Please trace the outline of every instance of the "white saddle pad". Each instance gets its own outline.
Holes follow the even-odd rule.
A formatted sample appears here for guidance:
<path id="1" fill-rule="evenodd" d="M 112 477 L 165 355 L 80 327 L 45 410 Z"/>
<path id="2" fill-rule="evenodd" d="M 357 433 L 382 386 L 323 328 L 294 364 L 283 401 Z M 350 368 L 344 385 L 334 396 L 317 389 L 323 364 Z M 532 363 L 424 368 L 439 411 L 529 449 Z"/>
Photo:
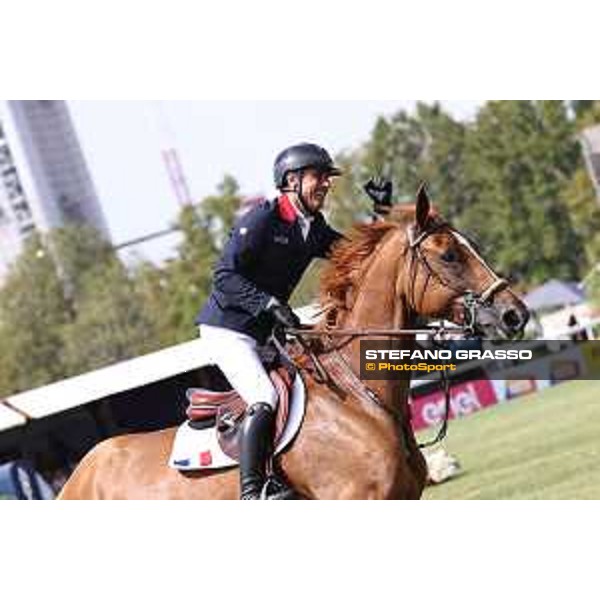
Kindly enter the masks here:
<path id="1" fill-rule="evenodd" d="M 187 420 L 179 428 L 176 434 L 168 466 L 180 471 L 205 470 L 219 469 L 238 465 L 237 461 L 229 457 L 220 448 L 215 427 L 199 430 L 192 428 Z M 288 420 L 279 443 L 274 454 L 282 452 L 291 442 L 299 430 L 304 417 L 306 406 L 306 392 L 301 376 L 297 373 L 291 391 Z"/>

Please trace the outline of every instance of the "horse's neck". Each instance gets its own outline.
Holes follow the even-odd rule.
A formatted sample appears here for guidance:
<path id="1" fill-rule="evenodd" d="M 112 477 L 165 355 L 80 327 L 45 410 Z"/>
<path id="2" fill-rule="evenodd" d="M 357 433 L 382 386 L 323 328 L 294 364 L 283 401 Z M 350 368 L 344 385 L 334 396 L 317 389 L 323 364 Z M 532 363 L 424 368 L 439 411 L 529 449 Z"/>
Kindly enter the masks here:
<path id="1" fill-rule="evenodd" d="M 397 232 L 390 237 L 379 249 L 360 277 L 361 284 L 355 288 L 353 306 L 337 326 L 341 328 L 363 329 L 398 329 L 411 327 L 410 313 L 407 309 L 403 289 L 398 288 L 399 276 L 404 260 L 401 251 L 403 247 L 403 232 Z M 360 373 L 360 342 L 362 338 L 356 338 L 344 350 L 347 359 L 351 364 L 355 373 Z M 397 382 L 373 381 L 368 385 L 384 399 L 392 394 L 391 389 L 399 387 Z M 415 336 L 407 336 L 407 340 L 412 340 Z M 388 402 L 394 402 L 389 397 Z M 405 386 L 408 387 L 408 379 Z"/>
<path id="2" fill-rule="evenodd" d="M 356 286 L 352 293 L 354 297 L 352 307 L 337 325 L 344 328 L 379 329 L 401 328 L 410 326 L 409 312 L 406 307 L 404 290 L 402 286 L 402 282 L 398 285 L 400 273 L 404 266 L 404 259 L 402 251 L 404 244 L 404 232 L 397 231 L 376 250 L 375 255 L 359 276 L 360 284 Z"/>

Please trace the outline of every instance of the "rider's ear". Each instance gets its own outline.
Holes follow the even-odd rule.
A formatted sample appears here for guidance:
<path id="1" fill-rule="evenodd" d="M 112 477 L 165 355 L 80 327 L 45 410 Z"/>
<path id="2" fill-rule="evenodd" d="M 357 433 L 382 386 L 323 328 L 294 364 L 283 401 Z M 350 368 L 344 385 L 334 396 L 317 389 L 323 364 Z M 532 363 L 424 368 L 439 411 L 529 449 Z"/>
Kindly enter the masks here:
<path id="1" fill-rule="evenodd" d="M 416 221 L 418 229 L 421 230 L 425 229 L 428 219 L 429 219 L 431 206 L 425 183 L 422 183 L 417 191 L 416 214 Z"/>
<path id="2" fill-rule="evenodd" d="M 295 191 L 298 189 L 299 183 L 299 174 L 295 172 L 289 172 L 286 176 L 286 186 L 288 190 Z"/>

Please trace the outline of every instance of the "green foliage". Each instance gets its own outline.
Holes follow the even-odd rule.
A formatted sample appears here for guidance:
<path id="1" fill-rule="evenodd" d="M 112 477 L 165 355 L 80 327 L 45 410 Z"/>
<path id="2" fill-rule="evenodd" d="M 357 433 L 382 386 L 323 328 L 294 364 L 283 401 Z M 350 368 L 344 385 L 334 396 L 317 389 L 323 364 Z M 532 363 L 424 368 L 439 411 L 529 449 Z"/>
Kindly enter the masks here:
<path id="1" fill-rule="evenodd" d="M 398 200 L 412 199 L 419 182 L 426 181 L 435 204 L 447 218 L 476 236 L 499 269 L 529 285 L 541 282 L 551 277 L 570 279 L 577 277 L 585 267 L 584 247 L 588 241 L 573 221 L 571 206 L 582 201 L 570 197 L 572 180 L 581 164 L 580 150 L 567 103 L 559 101 L 501 101 L 485 104 L 472 124 L 458 123 L 437 104 L 429 105 L 418 103 L 414 115 L 402 110 L 389 119 L 380 118 L 365 149 L 362 160 L 362 172 L 381 172 L 393 178 Z M 581 105 L 577 110 L 588 115 L 591 107 Z"/>
<path id="2" fill-rule="evenodd" d="M 62 328 L 72 317 L 70 306 L 64 293 L 64 286 L 47 245 L 40 236 L 34 235 L 29 239 L 21 256 L 14 265 L 0 292 L 0 348 L 2 358 L 0 372 L 0 396 L 43 385 L 63 376 L 64 370 L 62 359 Z"/>
<path id="3" fill-rule="evenodd" d="M 85 279 L 89 278 L 90 271 L 109 264 L 116 259 L 116 254 L 109 242 L 103 238 L 97 230 L 89 226 L 73 226 L 55 229 L 47 237 L 47 243 L 51 247 L 64 282 L 69 296 L 74 299 L 80 296 L 83 290 Z"/>
<path id="4" fill-rule="evenodd" d="M 364 220 L 369 215 L 372 208 L 370 201 L 362 187 L 368 178 L 365 171 L 360 162 L 360 153 L 344 153 L 337 156 L 335 162 L 341 168 L 343 175 L 336 179 L 328 197 L 325 208 L 326 216 L 333 227 L 342 232 L 347 231 L 358 221 Z"/>
<path id="5" fill-rule="evenodd" d="M 202 202 L 198 213 L 198 217 L 210 232 L 214 246 L 219 252 L 223 247 L 233 226 L 238 212 L 240 208 L 242 199 L 239 193 L 239 186 L 236 180 L 230 175 L 226 175 L 217 188 L 218 194 L 213 196 L 206 197 Z"/>
<path id="6" fill-rule="evenodd" d="M 134 357 L 152 350 L 157 332 L 150 317 L 144 310 L 144 306 L 124 266 L 116 259 L 108 264 L 89 272 L 83 281 L 77 303 L 78 311 L 77 318 L 64 328 L 65 362 L 69 376 Z"/>
<path id="7" fill-rule="evenodd" d="M 153 339 L 148 337 L 149 350 L 157 350 L 175 343 L 175 337 L 171 326 L 169 306 L 171 301 L 169 291 L 169 284 L 168 275 L 165 269 L 144 260 L 130 270 L 130 279 L 133 286 L 135 295 L 147 319 L 151 322 L 154 334 Z"/>
<path id="8" fill-rule="evenodd" d="M 530 283 L 539 283 L 551 277 L 573 279 L 579 273 L 581 244 L 573 226 L 569 212 L 561 197 L 562 192 L 577 168 L 579 150 L 563 103 L 552 101 L 537 102 L 521 101 L 489 102 L 479 113 L 474 129 L 469 133 L 466 162 L 466 170 L 475 190 L 474 199 L 461 222 L 479 234 L 485 248 L 491 248 L 493 261 L 503 270 Z"/>
<path id="9" fill-rule="evenodd" d="M 413 201 L 418 187 L 425 180 L 439 208 L 450 218 L 454 218 L 461 213 L 469 199 L 468 186 L 469 182 L 464 175 L 464 156 L 467 127 L 444 112 L 439 104 L 428 105 L 418 102 L 414 116 L 402 110 L 388 119 L 381 117 L 373 130 L 371 139 L 366 145 L 361 169 L 363 179 L 379 173 L 394 180 L 396 199 Z"/>
<path id="10" fill-rule="evenodd" d="M 576 117 L 578 130 L 589 126 L 600 123 L 600 100 L 583 100 L 581 101 L 571 101 L 571 105 Z"/>
<path id="11" fill-rule="evenodd" d="M 365 147 L 365 154 L 362 160 L 363 172 L 370 175 L 381 175 L 393 178 L 397 197 L 413 197 L 416 189 L 423 178 L 422 165 L 426 150 L 427 142 L 425 131 L 418 119 L 402 110 L 389 119 L 381 117 L 376 124 L 370 140 Z"/>
<path id="12" fill-rule="evenodd" d="M 586 266 L 580 275 L 585 275 L 585 271 L 600 261 L 600 206 L 593 185 L 587 172 L 584 167 L 579 167 L 575 172 L 562 193 L 562 197 L 568 210 L 572 224 L 579 236 L 583 247 L 583 258 Z"/>
<path id="13" fill-rule="evenodd" d="M 43 237 L 35 236 L 30 240 L 0 292 L 0 395 L 6 395 L 104 366 L 192 338 L 196 335 L 194 319 L 210 291 L 213 265 L 224 245 L 241 203 L 238 186 L 232 177 L 226 175 L 216 194 L 207 198 L 197 206 L 185 206 L 178 218 L 183 237 L 177 258 L 161 268 L 145 262 L 126 268 L 113 249 L 93 228 L 74 226 L 56 230 Z"/>
<path id="14" fill-rule="evenodd" d="M 418 104 L 414 112 L 401 111 L 377 120 L 368 140 L 335 158 L 345 172 L 331 191 L 326 207 L 329 222 L 344 233 L 356 222 L 370 219 L 371 202 L 361 188 L 370 176 L 381 175 L 394 179 L 396 201 L 413 201 L 418 184 L 426 180 L 435 205 L 459 227 L 476 236 L 493 264 L 528 286 L 553 278 L 573 279 L 582 276 L 600 261 L 600 209 L 584 167 L 577 135 L 580 129 L 600 122 L 599 101 L 502 101 L 486 103 L 471 124 L 457 121 L 437 104 Z M 239 186 L 234 178 L 226 175 L 214 194 L 195 205 L 184 207 L 177 219 L 183 237 L 175 258 L 161 267 L 143 262 L 126 268 L 112 249 L 93 228 L 70 227 L 31 239 L 0 292 L 0 395 L 5 395 L 196 337 L 194 318 L 210 292 L 213 266 L 226 242 L 241 205 Z M 305 275 L 291 301 L 296 307 L 316 300 L 321 261 L 316 261 Z M 588 289 L 600 288 L 593 278 Z"/>
<path id="15" fill-rule="evenodd" d="M 468 130 L 466 125 L 455 120 L 448 114 L 443 111 L 439 104 L 429 105 L 418 103 L 417 108 L 417 116 L 423 130 L 426 141 L 421 162 L 422 166 L 419 173 L 420 179 L 427 182 L 428 189 L 440 210 L 448 219 L 458 222 L 461 216 L 468 208 L 472 202 L 474 192 L 469 178 L 465 176 L 464 168 L 467 137 Z M 414 195 L 414 190 L 407 190 L 409 196 Z"/>
<path id="16" fill-rule="evenodd" d="M 590 302 L 594 308 L 600 310 L 600 262 L 597 262 L 586 276 L 585 285 L 586 295 Z"/>
<path id="17" fill-rule="evenodd" d="M 182 342 L 193 338 L 196 334 L 194 323 L 195 316 L 208 296 L 212 281 L 212 269 L 232 227 L 241 204 L 237 183 L 231 176 L 226 176 L 219 188 L 219 195 L 211 196 L 203 200 L 199 205 L 186 207 L 182 210 L 179 221 L 179 225 L 183 234 L 183 240 L 178 249 L 178 258 L 169 264 L 166 269 L 166 275 L 168 302 L 166 306 L 169 316 L 173 342 Z"/>
<path id="18" fill-rule="evenodd" d="M 183 234 L 183 241 L 178 250 L 178 258 L 168 264 L 165 270 L 167 290 L 169 301 L 165 308 L 169 314 L 169 320 L 173 333 L 174 341 L 179 342 L 189 340 L 194 336 L 193 321 L 196 313 L 209 292 L 211 284 L 211 269 L 217 253 L 209 223 L 197 207 L 187 206 L 182 210 L 179 220 L 179 225 Z"/>

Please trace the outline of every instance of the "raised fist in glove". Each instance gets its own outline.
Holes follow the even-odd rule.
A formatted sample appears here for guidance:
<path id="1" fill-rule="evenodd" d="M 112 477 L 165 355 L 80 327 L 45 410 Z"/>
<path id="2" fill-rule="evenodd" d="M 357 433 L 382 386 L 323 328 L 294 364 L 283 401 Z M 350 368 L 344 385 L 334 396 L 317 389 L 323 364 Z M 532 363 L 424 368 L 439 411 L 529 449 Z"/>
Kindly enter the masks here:
<path id="1" fill-rule="evenodd" d="M 284 304 L 273 304 L 268 310 L 268 311 L 278 323 L 289 329 L 297 329 L 301 327 L 301 321 L 289 306 Z"/>
<path id="2" fill-rule="evenodd" d="M 391 180 L 379 177 L 369 179 L 363 188 L 374 204 L 374 211 L 379 214 L 388 212 L 392 205 L 393 185 Z"/>

